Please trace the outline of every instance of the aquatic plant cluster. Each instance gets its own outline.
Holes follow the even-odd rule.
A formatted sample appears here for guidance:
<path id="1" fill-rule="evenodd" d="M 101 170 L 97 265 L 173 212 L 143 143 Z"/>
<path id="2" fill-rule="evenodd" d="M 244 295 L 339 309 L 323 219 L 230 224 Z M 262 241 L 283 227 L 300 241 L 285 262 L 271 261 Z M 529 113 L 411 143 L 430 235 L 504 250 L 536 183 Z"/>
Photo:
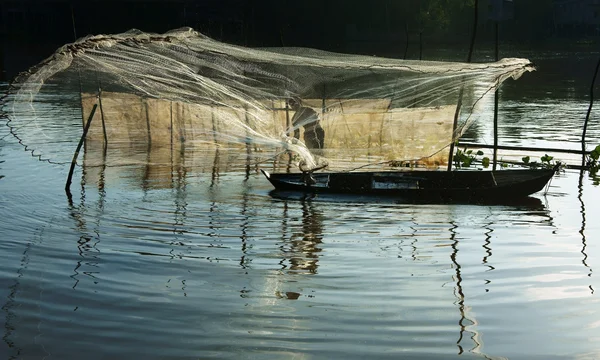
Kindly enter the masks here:
<path id="1" fill-rule="evenodd" d="M 592 179 L 594 185 L 600 185 L 600 177 L 598 173 L 600 169 L 600 145 L 597 145 L 590 153 L 587 159 L 586 165 L 589 171 L 589 175 Z"/>

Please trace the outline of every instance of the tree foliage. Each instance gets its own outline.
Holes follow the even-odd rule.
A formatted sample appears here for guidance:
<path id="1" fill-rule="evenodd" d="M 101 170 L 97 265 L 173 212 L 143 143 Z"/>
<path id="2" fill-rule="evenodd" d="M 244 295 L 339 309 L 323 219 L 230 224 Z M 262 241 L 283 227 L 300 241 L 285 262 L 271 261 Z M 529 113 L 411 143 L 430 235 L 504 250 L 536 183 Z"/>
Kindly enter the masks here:
<path id="1" fill-rule="evenodd" d="M 456 27 L 458 24 L 465 23 L 464 19 L 471 19 L 471 21 L 466 22 L 471 24 L 472 17 L 465 17 L 468 9 L 472 15 L 472 10 L 475 4 L 475 0 L 455 1 L 457 0 L 421 0 L 421 8 L 418 16 L 422 25 L 423 30 L 428 30 L 434 32 L 444 32 Z"/>

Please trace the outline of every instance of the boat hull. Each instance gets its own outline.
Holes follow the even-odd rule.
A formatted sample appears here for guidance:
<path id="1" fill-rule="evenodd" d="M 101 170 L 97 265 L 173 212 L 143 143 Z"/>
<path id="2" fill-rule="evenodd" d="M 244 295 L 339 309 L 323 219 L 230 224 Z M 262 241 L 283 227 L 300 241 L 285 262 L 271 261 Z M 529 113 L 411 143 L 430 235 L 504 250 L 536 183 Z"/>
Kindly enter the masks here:
<path id="1" fill-rule="evenodd" d="M 381 172 L 325 173 L 315 173 L 311 175 L 300 173 L 279 173 L 271 174 L 262 170 L 265 176 L 277 190 L 289 190 L 316 193 L 332 193 L 391 196 L 417 200 L 465 201 L 470 202 L 477 201 L 513 199 L 528 196 L 541 190 L 546 186 L 555 173 L 557 169 L 533 169 L 515 170 L 509 169 L 498 171 L 479 171 L 475 170 L 459 171 L 415 171 Z"/>

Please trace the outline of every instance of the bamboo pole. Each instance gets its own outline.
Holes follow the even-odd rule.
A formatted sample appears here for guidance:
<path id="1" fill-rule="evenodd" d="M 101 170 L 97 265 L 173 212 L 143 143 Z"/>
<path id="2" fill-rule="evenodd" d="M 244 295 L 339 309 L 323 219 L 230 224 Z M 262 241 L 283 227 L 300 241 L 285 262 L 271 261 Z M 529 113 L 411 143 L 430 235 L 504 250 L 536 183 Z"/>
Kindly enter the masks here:
<path id="1" fill-rule="evenodd" d="M 70 168 L 65 187 L 65 190 L 70 200 L 71 196 L 70 187 L 75 166 L 79 153 L 87 135 L 89 129 L 97 107 L 99 105 L 95 104 L 94 105 L 88 119 L 83 131 L 82 135 L 78 144 L 72 160 Z"/>
<path id="2" fill-rule="evenodd" d="M 453 140 L 450 145 L 448 163 L 447 171 L 452 171 L 453 156 L 455 144 L 454 137 L 457 128 L 458 122 L 458 117 L 460 116 L 460 112 L 462 104 L 462 100 L 464 89 L 465 88 L 461 87 L 458 101 L 454 117 L 452 136 Z M 473 28 L 469 51 L 467 61 L 469 63 L 471 62 L 474 45 L 476 37 L 476 33 L 478 21 L 478 5 L 479 1 L 475 0 L 474 7 L 474 17 Z"/>
<path id="3" fill-rule="evenodd" d="M 584 154 L 582 158 L 582 167 L 585 163 L 585 155 L 586 145 L 585 143 L 586 135 L 589 119 L 593 105 L 594 99 L 594 89 L 595 83 L 600 66 L 600 58 L 597 63 L 593 77 L 592 82 L 590 89 L 590 102 L 586 116 L 583 129 L 582 135 L 581 146 L 581 150 Z"/>
<path id="4" fill-rule="evenodd" d="M 495 91 L 494 102 L 494 106 L 493 129 L 494 142 L 493 157 L 493 161 L 492 170 L 496 170 L 497 164 L 498 128 L 498 113 L 499 93 L 497 87 Z M 495 60 L 499 62 L 499 25 L 498 21 L 495 21 Z"/>
<path id="5" fill-rule="evenodd" d="M 288 136 L 292 136 L 293 132 L 292 132 L 290 119 L 289 112 L 289 107 L 287 99 L 286 98 L 285 102 L 286 126 L 287 128 L 286 132 Z M 291 171 L 292 155 L 290 151 L 288 151 L 288 157 L 287 170 L 288 174 Z"/>
<path id="6" fill-rule="evenodd" d="M 77 40 L 77 35 L 76 26 L 74 10 L 73 5 L 71 2 L 70 7 L 71 15 L 73 32 L 75 41 Z"/>
<path id="7" fill-rule="evenodd" d="M 149 116 L 149 111 L 147 101 L 144 99 L 142 99 L 142 106 L 144 107 L 145 113 L 146 122 L 147 130 L 147 134 L 148 148 L 150 148 L 152 144 L 151 126 Z"/>
<path id="8" fill-rule="evenodd" d="M 248 109 L 247 104 L 244 104 L 244 118 L 246 127 L 245 132 L 246 138 L 245 136 L 246 150 L 246 164 L 245 168 L 246 174 L 244 181 L 248 181 L 250 173 L 251 167 L 252 148 L 251 143 L 253 142 L 250 137 L 249 129 L 250 127 L 250 120 L 248 116 Z"/>
<path id="9" fill-rule="evenodd" d="M 99 104 L 101 116 L 103 133 L 105 147 L 107 147 L 108 140 L 107 139 L 107 133 L 106 131 L 105 118 L 102 103 L 102 93 L 101 84 L 98 89 L 98 94 Z"/>

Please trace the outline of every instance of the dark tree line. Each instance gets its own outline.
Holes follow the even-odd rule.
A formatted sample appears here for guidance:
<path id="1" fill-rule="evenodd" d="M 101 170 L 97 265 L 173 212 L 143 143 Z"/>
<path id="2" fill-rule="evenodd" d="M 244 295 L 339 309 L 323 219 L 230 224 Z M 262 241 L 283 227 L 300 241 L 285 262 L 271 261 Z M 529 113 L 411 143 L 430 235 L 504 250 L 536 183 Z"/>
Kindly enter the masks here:
<path id="1" fill-rule="evenodd" d="M 2 0 L 1 5 L 0 39 L 5 58 L 10 56 L 12 49 L 25 47 L 29 50 L 39 48 L 40 59 L 58 46 L 88 34 L 115 33 L 134 28 L 151 32 L 161 32 L 184 26 L 189 26 L 219 40 L 249 46 L 304 46 L 336 51 L 400 57 L 407 55 L 415 59 L 418 47 L 424 43 L 428 48 L 457 46 L 466 48 L 472 29 L 474 0 L 103 0 Z M 514 17 L 502 23 L 502 41 L 537 44 L 546 42 L 561 34 L 561 27 L 556 22 L 555 0 L 514 0 Z M 490 0 L 479 0 L 478 41 L 491 41 L 494 27 L 488 16 Z M 583 30 L 575 28 L 569 35 L 576 37 L 586 34 Z"/>

